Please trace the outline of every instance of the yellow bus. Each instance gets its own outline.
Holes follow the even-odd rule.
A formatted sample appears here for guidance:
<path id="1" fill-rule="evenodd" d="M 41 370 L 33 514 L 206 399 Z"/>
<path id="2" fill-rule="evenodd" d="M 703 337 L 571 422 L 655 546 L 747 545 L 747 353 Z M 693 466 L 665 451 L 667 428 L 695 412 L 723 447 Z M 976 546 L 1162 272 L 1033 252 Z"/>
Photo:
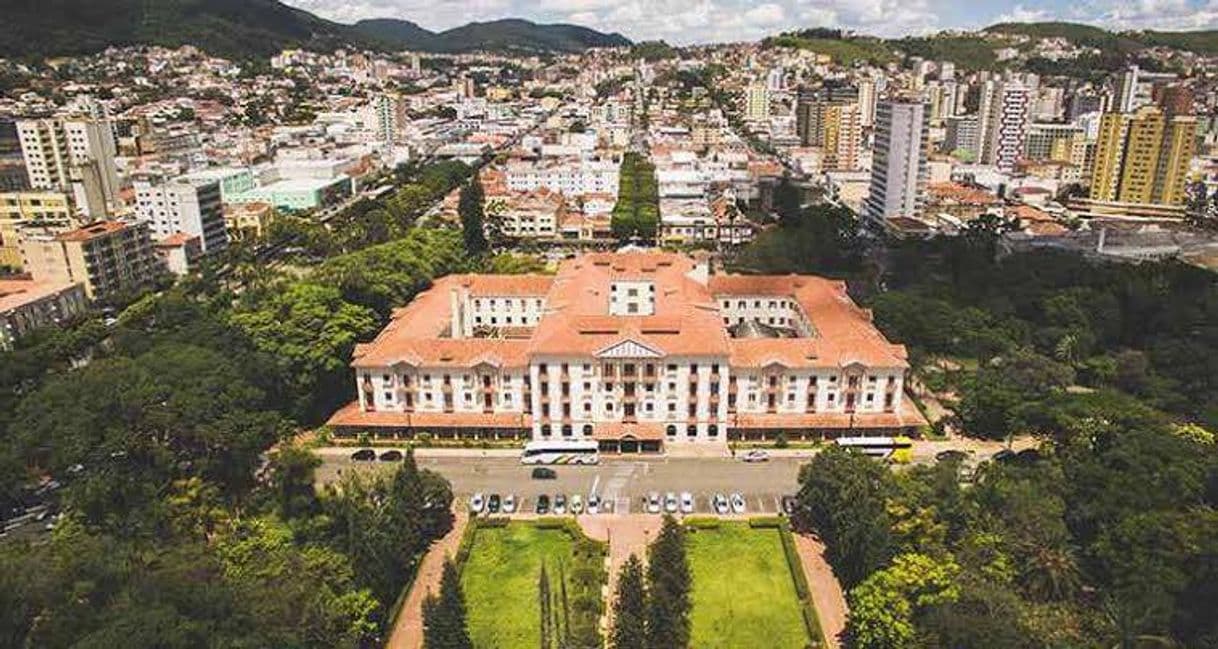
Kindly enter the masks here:
<path id="1" fill-rule="evenodd" d="M 855 437 L 839 437 L 834 442 L 839 446 L 847 448 L 854 448 L 871 457 L 885 459 L 893 463 L 906 464 L 913 460 L 912 439 L 902 436 L 891 437 L 877 436 L 857 436 Z"/>

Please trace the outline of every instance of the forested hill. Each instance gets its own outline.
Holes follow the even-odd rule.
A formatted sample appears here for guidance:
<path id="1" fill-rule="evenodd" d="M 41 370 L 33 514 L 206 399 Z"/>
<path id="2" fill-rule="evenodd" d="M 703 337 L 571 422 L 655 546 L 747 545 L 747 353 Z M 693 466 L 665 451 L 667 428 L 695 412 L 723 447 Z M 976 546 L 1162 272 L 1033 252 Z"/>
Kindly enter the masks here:
<path id="1" fill-rule="evenodd" d="M 300 47 L 324 51 L 346 46 L 385 50 L 408 49 L 439 52 L 493 51 L 578 51 L 592 47 L 630 45 L 630 41 L 619 34 L 606 34 L 570 24 L 541 25 L 514 19 L 469 24 L 436 34 L 408 21 L 392 19 L 372 20 L 350 25 L 330 21 L 274 0 L 9 0 L 2 12 L 5 28 L 0 31 L 0 57 L 79 55 L 100 51 L 110 46 L 151 45 L 175 46 L 191 44 L 217 55 L 236 58 L 269 56 L 285 48 Z"/>
<path id="2" fill-rule="evenodd" d="M 631 41 L 618 33 L 607 34 L 581 26 L 566 24 L 539 24 L 519 19 L 506 19 L 487 22 L 475 22 L 437 33 L 428 31 L 409 21 L 390 19 L 376 19 L 357 22 L 353 28 L 366 36 L 377 39 L 394 48 L 441 52 L 461 52 L 482 50 L 528 52 L 532 51 L 575 52 L 594 47 L 615 47 L 632 45 Z"/>

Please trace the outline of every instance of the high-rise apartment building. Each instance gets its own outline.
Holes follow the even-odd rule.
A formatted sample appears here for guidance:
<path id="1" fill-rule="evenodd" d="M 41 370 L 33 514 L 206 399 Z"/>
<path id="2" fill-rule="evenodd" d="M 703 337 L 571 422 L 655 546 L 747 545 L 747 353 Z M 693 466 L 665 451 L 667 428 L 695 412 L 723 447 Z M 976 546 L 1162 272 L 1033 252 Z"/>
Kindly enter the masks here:
<path id="1" fill-rule="evenodd" d="M 1003 170 L 1013 169 L 1018 161 L 1023 157 L 1026 131 L 1029 120 L 1032 96 L 1029 88 L 1020 83 L 1011 81 L 987 81 L 983 87 L 980 104 L 981 130 L 981 162 L 994 165 Z"/>
<path id="2" fill-rule="evenodd" d="M 227 248 L 228 240 L 222 202 L 220 181 L 211 177 L 194 177 L 187 175 L 161 182 L 144 179 L 135 181 L 137 218 L 150 224 L 153 238 L 163 239 L 178 232 L 199 237 L 205 254 L 211 254 Z"/>
<path id="3" fill-rule="evenodd" d="M 802 145 L 821 148 L 822 154 L 822 167 L 826 170 L 853 170 L 859 168 L 859 151 L 862 140 L 862 119 L 859 104 L 854 102 L 826 101 L 801 96 L 797 109 L 797 129 Z"/>
<path id="4" fill-rule="evenodd" d="M 149 225 L 144 222 L 98 221 L 64 233 L 31 225 L 21 229 L 20 236 L 24 269 L 37 281 L 59 284 L 83 283 L 86 295 L 93 300 L 105 299 L 122 291 L 135 290 L 149 283 L 162 270 L 152 251 Z"/>
<path id="5" fill-rule="evenodd" d="M 980 119 L 977 114 L 949 116 L 945 121 L 945 136 L 943 148 L 947 153 L 967 153 L 968 159 L 976 160 L 980 154 Z"/>
<path id="6" fill-rule="evenodd" d="M 104 217 L 118 204 L 119 182 L 114 159 L 117 151 L 112 127 L 108 121 L 86 118 L 51 118 L 18 121 L 18 133 L 31 188 L 72 192 L 76 205 L 85 215 L 96 218 Z"/>
<path id="7" fill-rule="evenodd" d="M 1168 115 L 1155 106 L 1144 106 L 1133 113 L 1108 113 L 1102 117 L 1094 161 L 1090 198 L 1097 201 L 1137 204 L 1180 205 L 1185 201 L 1184 189 L 1190 162 L 1195 150 L 1197 119 L 1191 115 Z"/>
<path id="8" fill-rule="evenodd" d="M 897 217 L 915 217 L 920 214 L 927 180 L 928 117 L 925 105 L 920 102 L 894 101 L 883 101 L 878 104 L 870 192 L 865 204 L 866 216 L 878 223 Z"/>
<path id="9" fill-rule="evenodd" d="M 746 119 L 759 121 L 768 119 L 770 112 L 770 93 L 767 87 L 763 84 L 755 84 L 748 87 L 745 94 L 745 115 Z"/>

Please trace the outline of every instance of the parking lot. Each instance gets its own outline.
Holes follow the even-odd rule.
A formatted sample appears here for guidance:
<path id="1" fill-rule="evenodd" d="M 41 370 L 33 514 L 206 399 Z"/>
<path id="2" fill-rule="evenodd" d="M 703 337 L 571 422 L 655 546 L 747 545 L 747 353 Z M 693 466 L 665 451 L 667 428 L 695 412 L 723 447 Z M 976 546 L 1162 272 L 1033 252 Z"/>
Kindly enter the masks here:
<path id="1" fill-rule="evenodd" d="M 603 456 L 598 466 L 553 466 L 556 478 L 543 480 L 530 477 L 533 467 L 522 465 L 517 457 L 422 457 L 417 460 L 421 467 L 437 471 L 451 481 L 457 498 L 465 502 L 473 493 L 515 495 L 519 512 L 533 512 L 538 495 L 580 494 L 585 498 L 595 492 L 603 501 L 611 502 L 614 513 L 640 513 L 645 511 L 645 499 L 651 491 L 660 494 L 690 492 L 694 497 L 696 513 L 714 513 L 710 500 L 715 493 L 740 493 L 746 501 L 748 513 L 774 513 L 780 510 L 782 496 L 795 493 L 799 468 L 807 459 L 776 457 L 764 463 L 751 464 L 729 458 L 680 458 L 660 457 L 632 458 Z M 323 482 L 333 481 L 346 471 L 391 471 L 395 463 L 373 462 L 354 462 L 346 455 L 326 454 L 317 478 Z"/>

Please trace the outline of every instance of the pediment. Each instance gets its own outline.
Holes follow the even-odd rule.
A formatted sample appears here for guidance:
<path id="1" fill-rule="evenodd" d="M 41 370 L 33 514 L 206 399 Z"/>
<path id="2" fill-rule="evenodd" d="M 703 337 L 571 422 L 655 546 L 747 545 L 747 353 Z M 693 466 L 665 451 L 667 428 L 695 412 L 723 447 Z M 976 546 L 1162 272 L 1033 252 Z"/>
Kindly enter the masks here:
<path id="1" fill-rule="evenodd" d="M 624 339 L 603 349 L 595 355 L 599 358 L 660 358 L 664 356 L 663 352 L 652 347 L 631 339 Z"/>

